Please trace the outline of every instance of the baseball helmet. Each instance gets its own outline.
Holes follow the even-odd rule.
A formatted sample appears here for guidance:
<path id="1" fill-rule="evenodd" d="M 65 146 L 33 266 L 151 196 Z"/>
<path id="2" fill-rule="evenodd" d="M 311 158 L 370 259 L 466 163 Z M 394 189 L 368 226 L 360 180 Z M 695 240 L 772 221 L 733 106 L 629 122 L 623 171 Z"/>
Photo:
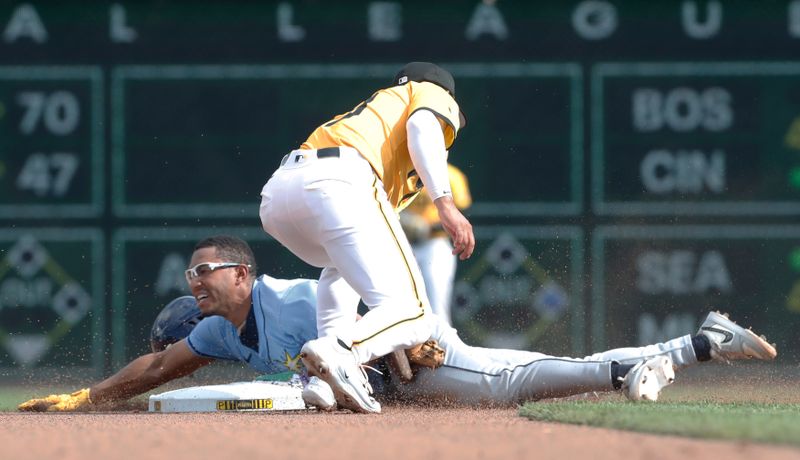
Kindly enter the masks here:
<path id="1" fill-rule="evenodd" d="M 410 81 L 434 83 L 444 89 L 455 99 L 455 82 L 453 76 L 446 70 L 435 64 L 427 62 L 410 62 L 404 66 L 396 75 L 393 82 L 394 85 L 404 85 Z M 462 110 L 459 114 L 460 118 L 460 127 L 463 128 L 466 124 L 466 119 Z"/>
<path id="2" fill-rule="evenodd" d="M 203 317 L 197 305 L 196 299 L 192 296 L 183 296 L 175 299 L 168 303 L 157 316 L 151 330 L 150 339 L 151 348 L 154 353 L 164 350 L 170 345 L 179 341 L 187 337 Z"/>

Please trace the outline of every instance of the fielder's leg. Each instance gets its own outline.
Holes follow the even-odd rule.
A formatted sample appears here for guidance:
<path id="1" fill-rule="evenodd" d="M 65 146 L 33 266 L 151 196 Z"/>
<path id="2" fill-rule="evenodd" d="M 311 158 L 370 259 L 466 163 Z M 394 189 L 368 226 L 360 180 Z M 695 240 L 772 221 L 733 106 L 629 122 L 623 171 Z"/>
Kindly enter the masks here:
<path id="1" fill-rule="evenodd" d="M 323 244 L 333 264 L 341 275 L 371 310 L 352 326 L 349 336 L 340 335 L 345 342 L 350 342 L 362 363 L 387 354 L 398 349 L 409 348 L 430 338 L 431 327 L 426 314 L 430 312 L 424 282 L 410 246 L 401 228 L 396 214 L 389 204 L 380 182 L 373 176 L 367 185 L 368 193 L 359 189 L 349 195 L 347 207 L 329 215 L 324 228 L 328 229 Z"/>
<path id="2" fill-rule="evenodd" d="M 322 271 L 317 292 L 317 329 L 319 337 L 335 335 L 337 330 L 343 331 L 342 335 L 349 335 L 349 331 L 357 317 L 357 312 L 360 296 L 346 281 L 335 267 L 326 267 Z"/>

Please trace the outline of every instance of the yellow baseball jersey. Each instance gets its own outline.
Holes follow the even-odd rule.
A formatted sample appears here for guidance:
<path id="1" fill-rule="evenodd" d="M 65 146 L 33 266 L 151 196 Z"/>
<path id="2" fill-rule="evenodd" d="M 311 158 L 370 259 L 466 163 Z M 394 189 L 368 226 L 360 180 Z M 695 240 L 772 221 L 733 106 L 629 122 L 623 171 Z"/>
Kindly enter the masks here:
<path id="1" fill-rule="evenodd" d="M 472 205 L 472 199 L 468 184 L 467 179 L 463 172 L 453 165 L 448 164 L 448 172 L 452 195 L 456 207 L 463 210 Z M 430 225 L 434 233 L 441 230 L 441 222 L 436 207 L 426 193 L 421 193 L 419 197 L 411 203 L 409 205 L 404 212 L 407 212 L 419 215 Z"/>
<path id="2" fill-rule="evenodd" d="M 438 117 L 444 135 L 445 145 L 448 150 L 456 138 L 459 127 L 459 106 L 447 91 L 433 83 L 412 81 L 406 84 L 379 90 L 349 112 L 339 115 L 317 128 L 299 148 L 306 149 L 316 149 L 338 146 L 348 146 L 356 149 L 369 161 L 374 171 L 382 181 L 390 203 L 398 210 L 403 208 L 418 194 L 422 184 L 415 170 L 408 151 L 406 124 L 409 117 L 418 110 L 429 110 Z"/>

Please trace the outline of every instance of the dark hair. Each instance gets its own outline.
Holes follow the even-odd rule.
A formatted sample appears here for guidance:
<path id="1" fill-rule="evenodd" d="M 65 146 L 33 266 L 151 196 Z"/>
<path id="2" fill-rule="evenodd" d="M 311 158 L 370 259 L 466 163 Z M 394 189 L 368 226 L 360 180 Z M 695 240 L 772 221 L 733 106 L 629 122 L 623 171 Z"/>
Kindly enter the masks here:
<path id="1" fill-rule="evenodd" d="M 257 266 L 254 255 L 251 248 L 248 243 L 238 237 L 227 235 L 216 235 L 199 241 L 194 248 L 195 251 L 203 248 L 214 247 L 218 257 L 226 261 L 244 264 L 250 266 L 249 271 L 251 278 L 256 278 Z"/>

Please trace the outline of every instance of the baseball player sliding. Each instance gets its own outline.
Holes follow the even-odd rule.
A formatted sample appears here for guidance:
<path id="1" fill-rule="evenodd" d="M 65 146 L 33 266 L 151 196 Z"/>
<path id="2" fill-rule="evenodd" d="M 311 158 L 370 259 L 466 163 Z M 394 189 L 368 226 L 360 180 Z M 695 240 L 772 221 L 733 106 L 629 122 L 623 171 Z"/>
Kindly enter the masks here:
<path id="1" fill-rule="evenodd" d="M 28 411 L 70 411 L 91 409 L 95 404 L 122 400 L 143 393 L 171 380 L 186 375 L 218 359 L 245 362 L 259 373 L 304 372 L 298 361 L 305 343 L 319 338 L 315 326 L 318 283 L 312 280 L 279 280 L 267 276 L 255 277 L 256 263 L 250 247 L 243 241 L 227 235 L 203 239 L 195 247 L 187 273 L 192 295 L 172 301 L 159 316 L 154 327 L 153 353 L 139 357 L 112 376 L 93 386 L 70 394 L 54 395 L 21 403 L 18 409 Z M 463 403 L 513 403 L 585 393 L 621 390 L 630 400 L 656 400 L 662 388 L 672 382 L 675 371 L 706 360 L 774 359 L 777 351 L 765 339 L 737 325 L 721 314 L 712 311 L 706 318 L 697 334 L 643 347 L 615 349 L 579 359 L 554 357 L 535 352 L 471 347 L 462 342 L 454 329 L 433 314 L 433 336 L 445 350 L 444 364 L 437 369 L 419 368 L 412 383 L 397 386 L 399 391 L 415 397 L 442 398 Z M 324 381 L 312 378 L 303 391 L 305 403 L 324 409 L 333 409 L 338 405 L 334 390 Z"/>
<path id="2" fill-rule="evenodd" d="M 308 264 L 322 268 L 317 295 L 317 328 L 321 338 L 307 342 L 300 356 L 311 374 L 316 375 L 330 385 L 340 406 L 362 412 L 381 412 L 380 404 L 373 398 L 362 364 L 397 350 L 412 348 L 430 338 L 433 326 L 423 279 L 396 214 L 424 188 L 436 207 L 442 226 L 453 242 L 453 252 L 463 260 L 471 256 L 475 243 L 472 226 L 454 204 L 447 171 L 447 153 L 465 122 L 455 98 L 455 83 L 451 74 L 435 64 L 414 61 L 401 68 L 390 86 L 372 94 L 353 109 L 319 126 L 298 149 L 289 153 L 263 188 L 260 215 L 264 230 Z M 360 321 L 355 321 L 359 298 L 370 308 Z"/>

